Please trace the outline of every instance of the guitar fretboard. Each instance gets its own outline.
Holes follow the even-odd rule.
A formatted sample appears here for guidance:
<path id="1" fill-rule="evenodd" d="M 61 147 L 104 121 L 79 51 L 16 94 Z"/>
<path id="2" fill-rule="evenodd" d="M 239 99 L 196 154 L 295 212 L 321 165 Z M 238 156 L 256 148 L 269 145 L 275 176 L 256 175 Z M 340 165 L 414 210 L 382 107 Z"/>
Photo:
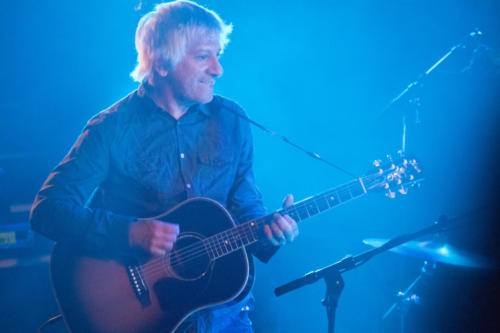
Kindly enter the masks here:
<path id="1" fill-rule="evenodd" d="M 299 222 L 313 216 L 351 200 L 359 197 L 367 193 L 365 185 L 367 178 L 364 179 L 358 178 L 346 184 L 309 198 L 300 201 L 289 207 L 274 212 L 283 215 L 287 214 L 296 221 Z M 205 249 L 212 259 L 216 259 L 256 242 L 260 240 L 264 235 L 262 231 L 264 225 L 271 222 L 273 213 L 252 221 L 247 222 L 207 238 L 203 241 Z"/>

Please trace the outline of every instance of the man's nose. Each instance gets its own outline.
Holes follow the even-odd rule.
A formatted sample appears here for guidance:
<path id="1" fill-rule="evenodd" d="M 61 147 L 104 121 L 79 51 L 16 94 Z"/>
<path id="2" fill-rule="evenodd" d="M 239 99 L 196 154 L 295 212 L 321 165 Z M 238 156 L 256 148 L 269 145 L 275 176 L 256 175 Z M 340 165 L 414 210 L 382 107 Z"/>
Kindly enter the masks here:
<path id="1" fill-rule="evenodd" d="M 217 57 L 213 57 L 213 59 L 210 64 L 209 69 L 209 73 L 214 76 L 216 77 L 220 77 L 222 75 L 223 71 L 223 69 L 219 61 L 219 58 Z"/>

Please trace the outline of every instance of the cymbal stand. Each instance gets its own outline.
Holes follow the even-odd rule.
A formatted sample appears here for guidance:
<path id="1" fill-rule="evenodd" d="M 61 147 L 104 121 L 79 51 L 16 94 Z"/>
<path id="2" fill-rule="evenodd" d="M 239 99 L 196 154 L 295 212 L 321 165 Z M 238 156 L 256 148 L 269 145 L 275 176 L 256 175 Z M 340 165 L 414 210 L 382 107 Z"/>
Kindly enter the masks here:
<path id="1" fill-rule="evenodd" d="M 411 305 L 420 303 L 421 299 L 418 295 L 413 293 L 413 291 L 419 283 L 421 283 L 423 279 L 432 275 L 436 268 L 436 263 L 432 261 L 424 261 L 424 264 L 419 274 L 415 280 L 408 286 L 404 292 L 399 291 L 397 295 L 398 299 L 386 312 L 382 318 L 385 319 L 394 311 L 399 312 L 400 322 L 400 332 L 403 333 L 405 332 L 405 320 L 408 313 Z"/>

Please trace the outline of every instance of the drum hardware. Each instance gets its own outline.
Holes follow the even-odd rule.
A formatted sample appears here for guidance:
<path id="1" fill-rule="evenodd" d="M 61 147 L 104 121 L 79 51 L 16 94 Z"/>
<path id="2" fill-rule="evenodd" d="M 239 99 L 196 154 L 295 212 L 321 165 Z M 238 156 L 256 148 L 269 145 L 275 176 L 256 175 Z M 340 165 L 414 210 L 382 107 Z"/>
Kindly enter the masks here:
<path id="1" fill-rule="evenodd" d="M 407 287 L 405 291 L 398 291 L 397 296 L 398 300 L 387 310 L 383 316 L 383 319 L 385 319 L 394 311 L 399 312 L 400 322 L 400 332 L 403 333 L 405 332 L 405 320 L 408 313 L 412 304 L 421 304 L 421 297 L 414 293 L 413 292 L 415 289 L 423 280 L 427 279 L 432 276 L 436 268 L 436 263 L 434 262 L 425 261 L 419 274 L 415 280 Z"/>
<path id="2" fill-rule="evenodd" d="M 486 258 L 466 252 L 446 243 L 432 240 L 428 240 L 424 241 L 410 241 L 388 251 L 408 256 L 423 259 L 432 262 L 437 262 L 457 266 L 473 268 L 486 269 L 494 268 L 495 264 L 490 260 Z M 388 239 L 376 238 L 371 238 L 363 240 L 364 244 L 376 247 L 380 246 L 388 241 Z"/>
<path id="3" fill-rule="evenodd" d="M 328 323 L 328 333 L 333 333 L 335 324 L 335 314 L 337 302 L 344 287 L 344 283 L 341 274 L 358 267 L 380 253 L 385 252 L 418 238 L 425 236 L 447 231 L 466 218 L 483 211 L 486 207 L 483 207 L 449 220 L 446 216 L 442 216 L 430 226 L 413 233 L 401 235 L 357 256 L 348 256 L 341 260 L 328 266 L 309 272 L 302 277 L 291 281 L 274 289 L 275 296 L 280 296 L 294 290 L 316 282 L 320 279 L 324 279 L 327 285 L 327 294 L 325 298 L 321 303 L 327 307 Z M 419 298 L 410 294 L 415 284 L 422 279 L 424 275 L 430 273 L 430 267 L 434 267 L 434 264 L 425 266 L 425 273 L 422 271 L 417 279 L 401 296 L 404 303 L 418 302 Z M 442 253 L 441 257 L 446 257 Z"/>
<path id="4" fill-rule="evenodd" d="M 431 276 L 432 276 L 436 268 L 436 263 L 441 263 L 456 266 L 480 269 L 489 269 L 495 266 L 491 260 L 465 252 L 441 241 L 429 240 L 419 242 L 415 241 L 409 241 L 388 251 L 411 257 L 425 259 L 424 264 L 417 278 L 407 287 L 405 291 L 400 291 L 396 294 L 398 299 L 385 313 L 382 319 L 386 319 L 393 312 L 398 312 L 400 320 L 400 332 L 405 333 L 405 320 L 408 314 L 412 304 L 418 304 L 422 301 L 419 295 L 413 293 L 416 287 Z M 363 240 L 363 243 L 375 247 L 380 246 L 388 241 L 387 239 L 370 238 Z"/>

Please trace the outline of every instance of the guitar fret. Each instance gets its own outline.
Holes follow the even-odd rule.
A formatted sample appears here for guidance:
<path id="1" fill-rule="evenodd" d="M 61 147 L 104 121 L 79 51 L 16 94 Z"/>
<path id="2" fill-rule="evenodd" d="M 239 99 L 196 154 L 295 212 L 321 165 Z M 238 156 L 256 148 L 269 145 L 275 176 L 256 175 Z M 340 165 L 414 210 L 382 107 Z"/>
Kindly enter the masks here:
<path id="1" fill-rule="evenodd" d="M 242 234 L 245 238 L 246 239 L 245 244 L 250 244 L 249 235 L 248 230 L 247 232 L 248 226 L 248 224 L 244 224 L 240 234 Z M 243 238 L 242 239 L 243 241 Z"/>
<path id="2" fill-rule="evenodd" d="M 248 225 L 244 224 L 239 227 L 239 235 L 243 246 L 244 245 L 249 244 L 249 240 L 247 234 L 247 226 Z"/>
<path id="3" fill-rule="evenodd" d="M 234 243 L 234 247 L 237 249 L 241 248 L 241 244 L 238 243 L 239 237 L 239 233 L 238 235 L 237 229 L 234 229 L 232 233 L 232 239 Z"/>
<path id="4" fill-rule="evenodd" d="M 217 240 L 217 245 L 216 245 L 220 252 L 220 256 L 223 256 L 224 254 L 224 250 L 221 243 L 220 242 L 220 235 L 218 235 Z"/>
<path id="5" fill-rule="evenodd" d="M 301 220 L 310 217 L 310 215 L 305 206 L 300 205 L 302 206 L 297 206 L 297 211 L 300 216 L 301 216 Z"/>
<path id="6" fill-rule="evenodd" d="M 239 242 L 238 248 L 239 247 L 243 247 L 245 243 L 244 242 L 242 238 L 241 232 L 241 228 L 239 228 L 237 233 L 236 234 L 236 241 Z"/>
<path id="7" fill-rule="evenodd" d="M 233 234 L 235 243 L 237 248 L 240 248 L 244 245 L 243 244 L 241 237 L 241 226 L 237 226 L 234 230 Z M 239 244 L 238 242 L 239 240 Z"/>
<path id="8" fill-rule="evenodd" d="M 230 248 L 229 250 L 228 248 L 227 231 L 221 234 L 221 241 L 224 247 L 225 254 L 229 253 L 230 252 Z"/>
<path id="9" fill-rule="evenodd" d="M 329 193 L 326 198 L 329 206 L 331 208 L 335 206 L 336 206 L 336 202 L 338 201 L 334 195 L 333 193 Z"/>
<path id="10" fill-rule="evenodd" d="M 231 252 L 232 250 L 231 245 L 229 239 L 230 230 L 226 230 L 224 233 L 223 238 L 223 243 L 225 247 L 227 252 Z"/>
<path id="11" fill-rule="evenodd" d="M 327 210 L 329 207 L 328 201 L 324 196 L 320 196 L 316 201 L 317 201 L 317 205 L 319 209 L 320 212 Z"/>
<path id="12" fill-rule="evenodd" d="M 243 229 L 240 226 L 239 229 L 237 233 L 238 240 L 240 241 L 240 245 L 242 248 L 245 244 L 244 239 L 243 241 L 242 235 L 241 233 Z"/>
<path id="13" fill-rule="evenodd" d="M 251 235 L 253 239 L 253 241 L 256 241 L 257 239 L 254 233 L 253 228 L 255 225 L 255 221 L 254 223 L 253 221 L 248 223 L 248 227 Z"/>
<path id="14" fill-rule="evenodd" d="M 218 235 L 218 237 L 217 241 L 222 254 L 222 256 L 226 254 L 226 250 L 224 249 L 224 245 L 222 235 L 220 232 Z"/>
<path id="15" fill-rule="evenodd" d="M 226 253 L 231 252 L 232 249 L 231 248 L 228 240 L 226 238 L 224 241 L 223 239 L 223 243 L 225 247 Z"/>
<path id="16" fill-rule="evenodd" d="M 308 211 L 308 216 L 312 216 L 316 214 L 317 212 L 318 211 L 314 212 L 314 206 L 309 204 L 305 206 L 307 213 Z"/>
<path id="17" fill-rule="evenodd" d="M 218 257 L 222 256 L 223 255 L 223 251 L 221 247 L 219 239 L 220 239 L 220 235 L 218 234 L 216 234 L 214 238 L 214 244 Z"/>
<path id="18" fill-rule="evenodd" d="M 214 242 L 213 245 L 216 255 L 216 257 L 220 257 L 218 245 L 217 247 L 217 240 L 216 242 L 217 237 L 214 237 L 213 242 Z"/>
<path id="19" fill-rule="evenodd" d="M 321 211 L 318 206 L 316 198 L 315 198 L 311 201 L 313 202 L 315 207 L 317 211 L 316 214 L 320 212 L 321 212 Z"/>
<path id="20" fill-rule="evenodd" d="M 336 191 L 336 196 L 338 199 L 340 203 L 347 201 L 352 198 L 351 197 L 351 196 L 346 194 L 345 190 L 344 192 L 343 190 L 342 192 Z"/>
<path id="21" fill-rule="evenodd" d="M 237 242 L 236 244 L 235 241 L 235 236 L 233 230 L 229 230 L 231 231 L 228 233 L 230 233 L 229 237 L 230 247 L 232 251 L 236 248 L 238 248 Z"/>
<path id="22" fill-rule="evenodd" d="M 213 251 L 213 249 L 210 245 L 209 243 L 208 245 L 206 241 L 203 241 L 203 244 L 206 250 L 206 251 L 209 255 L 210 259 L 215 259 L 215 255 Z"/>
<path id="23" fill-rule="evenodd" d="M 358 182 L 357 184 L 353 184 L 352 189 L 351 187 L 351 192 L 355 198 L 356 197 L 362 195 L 366 193 L 366 189 L 364 188 L 363 184 Z"/>
<path id="24" fill-rule="evenodd" d="M 301 218 L 296 208 L 291 207 L 287 214 L 296 221 L 301 221 Z"/>

